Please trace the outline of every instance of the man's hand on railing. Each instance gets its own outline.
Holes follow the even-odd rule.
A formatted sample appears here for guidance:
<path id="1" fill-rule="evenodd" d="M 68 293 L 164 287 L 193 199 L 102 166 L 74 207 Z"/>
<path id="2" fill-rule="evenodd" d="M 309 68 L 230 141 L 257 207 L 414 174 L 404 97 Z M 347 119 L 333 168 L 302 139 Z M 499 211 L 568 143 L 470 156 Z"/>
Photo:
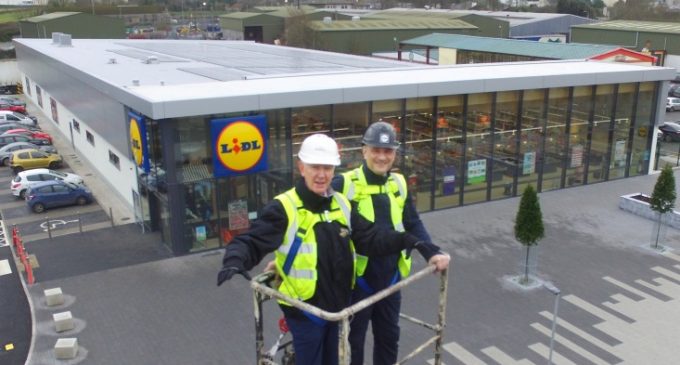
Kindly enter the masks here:
<path id="1" fill-rule="evenodd" d="M 448 268 L 449 262 L 450 262 L 450 258 L 449 254 L 445 253 L 441 253 L 435 255 L 431 257 L 428 263 L 429 264 L 431 265 L 435 265 L 436 269 L 436 272 L 440 272 Z"/>
<path id="2" fill-rule="evenodd" d="M 217 283 L 218 287 L 226 281 L 231 279 L 235 274 L 239 274 L 249 281 L 252 280 L 248 273 L 245 269 L 241 260 L 237 258 L 230 258 L 224 262 L 223 267 L 218 274 Z"/>

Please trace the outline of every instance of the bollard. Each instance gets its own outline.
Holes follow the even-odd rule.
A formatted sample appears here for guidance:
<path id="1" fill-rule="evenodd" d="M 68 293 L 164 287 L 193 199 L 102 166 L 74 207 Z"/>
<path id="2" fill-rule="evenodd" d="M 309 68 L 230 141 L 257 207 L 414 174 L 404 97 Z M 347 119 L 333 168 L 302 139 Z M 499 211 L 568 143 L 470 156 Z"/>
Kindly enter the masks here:
<path id="1" fill-rule="evenodd" d="M 49 216 L 46 216 L 46 220 L 48 236 L 51 240 L 52 236 L 51 231 L 51 226 L 49 218 Z"/>
<path id="2" fill-rule="evenodd" d="M 82 222 L 81 218 L 80 213 L 81 212 L 77 211 L 77 214 L 79 226 L 79 232 L 81 233 L 83 232 L 82 227 Z"/>
<path id="3" fill-rule="evenodd" d="M 112 207 L 109 207 L 109 211 L 111 220 L 111 225 L 113 229 L 114 227 L 114 219 L 112 209 Z"/>

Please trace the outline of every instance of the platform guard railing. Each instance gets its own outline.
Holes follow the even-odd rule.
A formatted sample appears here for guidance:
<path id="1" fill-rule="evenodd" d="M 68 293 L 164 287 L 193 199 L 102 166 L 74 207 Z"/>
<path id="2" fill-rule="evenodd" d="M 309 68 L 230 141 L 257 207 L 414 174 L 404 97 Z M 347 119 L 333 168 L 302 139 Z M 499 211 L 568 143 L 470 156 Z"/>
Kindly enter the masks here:
<path id="1" fill-rule="evenodd" d="M 349 321 L 352 316 L 367 307 L 404 288 L 436 271 L 436 267 L 432 264 L 403 280 L 338 312 L 327 312 L 302 301 L 289 297 L 270 287 L 269 283 L 274 279 L 274 272 L 265 272 L 255 277 L 250 283 L 253 290 L 255 314 L 257 365 L 279 365 L 267 356 L 264 347 L 263 322 L 263 302 L 273 298 L 284 301 L 296 308 L 328 321 L 339 322 L 339 365 L 350 365 L 350 351 L 348 339 L 349 331 Z M 408 321 L 424 327 L 434 332 L 434 336 L 428 339 L 397 363 L 397 365 L 405 363 L 423 351 L 429 346 L 434 344 L 434 365 L 441 365 L 441 358 L 443 335 L 446 322 L 446 310 L 448 281 L 447 270 L 442 270 L 440 274 L 439 297 L 437 323 L 432 324 L 401 313 L 400 317 Z"/>

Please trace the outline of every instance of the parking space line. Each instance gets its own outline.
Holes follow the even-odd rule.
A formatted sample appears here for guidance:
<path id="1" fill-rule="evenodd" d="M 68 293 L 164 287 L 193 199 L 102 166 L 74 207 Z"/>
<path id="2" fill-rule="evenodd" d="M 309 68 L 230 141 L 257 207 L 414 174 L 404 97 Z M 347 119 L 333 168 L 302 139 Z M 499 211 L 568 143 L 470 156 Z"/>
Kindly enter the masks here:
<path id="1" fill-rule="evenodd" d="M 548 359 L 550 351 L 548 347 L 541 343 L 536 343 L 529 346 L 529 348 L 546 359 Z M 561 354 L 553 350 L 553 357 L 552 362 L 556 365 L 575 365 L 577 364 L 561 355 Z"/>
<path id="2" fill-rule="evenodd" d="M 23 224 L 28 223 L 45 221 L 47 216 L 51 219 L 63 217 L 76 215 L 76 210 L 72 209 L 59 209 L 61 210 L 48 211 L 47 214 L 31 214 L 26 216 L 10 219 L 5 220 L 8 226 Z M 92 204 L 88 206 L 79 207 L 78 211 L 81 215 L 85 213 L 89 213 L 98 211 L 103 210 L 98 204 Z"/>
<path id="3" fill-rule="evenodd" d="M 2 260 L 0 260 L 0 276 L 7 275 L 12 273 L 11 266 L 9 265 L 9 261 L 6 259 Z"/>
<path id="4" fill-rule="evenodd" d="M 442 347 L 450 354 L 465 364 L 470 365 L 486 365 L 486 363 L 477 357 L 462 346 L 456 342 L 449 342 Z"/>
<path id="5" fill-rule="evenodd" d="M 96 230 L 104 228 L 110 228 L 111 224 L 110 220 L 108 221 L 95 223 L 82 226 L 83 232 Z M 64 228 L 66 229 L 53 230 L 51 233 L 52 237 L 55 237 L 79 233 L 79 227 Z M 23 240 L 27 242 L 41 240 L 45 239 L 49 237 L 47 232 L 41 232 L 41 233 L 22 235 Z"/>
<path id="6" fill-rule="evenodd" d="M 589 351 L 580 346 L 558 333 L 555 336 L 555 341 L 561 344 L 567 348 L 585 358 L 591 362 L 598 365 L 611 365 L 604 360 L 593 354 Z M 551 330 L 544 326 L 539 323 L 532 323 L 531 327 L 535 329 L 539 332 L 549 337 L 551 336 Z"/>

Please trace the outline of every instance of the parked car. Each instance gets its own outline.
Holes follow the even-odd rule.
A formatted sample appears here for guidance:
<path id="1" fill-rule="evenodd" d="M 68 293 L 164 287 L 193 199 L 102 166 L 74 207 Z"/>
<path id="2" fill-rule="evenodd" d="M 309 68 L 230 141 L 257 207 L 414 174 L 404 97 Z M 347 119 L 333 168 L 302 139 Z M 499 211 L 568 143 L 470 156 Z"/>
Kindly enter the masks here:
<path id="1" fill-rule="evenodd" d="M 13 142 L 0 148 L 0 165 L 4 166 L 8 166 L 10 157 L 13 152 L 22 149 L 37 149 L 47 153 L 53 154 L 57 153 L 57 149 L 50 145 L 45 145 L 39 146 L 29 142 Z"/>
<path id="2" fill-rule="evenodd" d="M 20 128 L 31 130 L 40 131 L 40 128 L 37 126 L 26 126 L 15 122 L 3 121 L 0 120 L 0 134 L 3 134 L 7 131 L 13 129 L 22 129 Z"/>
<path id="3" fill-rule="evenodd" d="M 668 142 L 671 141 L 680 141 L 680 124 L 672 122 L 666 122 L 660 126 L 659 125 L 659 129 L 663 134 L 663 140 Z"/>
<path id="4" fill-rule="evenodd" d="M 31 187 L 39 183 L 46 181 L 58 180 L 63 181 L 77 185 L 83 185 L 84 183 L 83 179 L 80 175 L 43 168 L 21 171 L 12 180 L 10 184 L 10 189 L 13 195 L 23 199 L 27 190 Z"/>
<path id="5" fill-rule="evenodd" d="M 29 127 L 33 127 L 37 126 L 37 117 L 30 117 L 20 113 L 16 112 L 3 110 L 4 111 L 0 111 L 0 123 L 7 122 L 22 125 Z"/>
<path id="6" fill-rule="evenodd" d="M 675 111 L 680 110 L 680 98 L 672 97 L 667 97 L 666 107 L 666 111 Z"/>
<path id="7" fill-rule="evenodd" d="M 668 97 L 680 97 L 680 84 L 676 83 L 671 83 L 671 84 L 668 91 Z"/>
<path id="8" fill-rule="evenodd" d="M 26 114 L 26 110 L 24 106 L 18 105 L 14 105 L 10 104 L 0 101 L 0 110 L 8 110 L 18 112 L 24 114 Z"/>
<path id="9" fill-rule="evenodd" d="M 52 137 L 47 133 L 40 131 L 30 130 L 23 128 L 16 129 L 12 129 L 5 131 L 2 135 L 16 134 L 20 135 L 24 135 L 29 137 L 33 139 L 47 139 L 52 145 Z"/>
<path id="10" fill-rule="evenodd" d="M 57 154 L 50 154 L 34 149 L 25 149 L 23 150 L 14 151 L 10 157 L 10 161 L 9 165 L 13 170 L 16 173 L 26 170 L 38 168 L 46 168 L 55 169 L 61 166 L 63 162 L 62 157 Z"/>
<path id="11" fill-rule="evenodd" d="M 12 105 L 26 107 L 26 103 L 20 99 L 14 97 L 4 96 L 0 96 L 0 103 L 4 103 Z"/>
<path id="12" fill-rule="evenodd" d="M 4 146 L 11 143 L 18 142 L 27 142 L 32 143 L 38 145 L 52 145 L 49 141 L 45 139 L 34 139 L 24 135 L 14 134 L 4 135 L 0 135 L 0 147 Z"/>
<path id="13" fill-rule="evenodd" d="M 94 200 L 91 191 L 83 185 L 77 185 L 67 182 L 59 180 L 52 180 L 38 183 L 30 187 L 26 194 L 25 199 L 29 208 L 36 213 L 41 213 L 50 208 L 72 205 L 84 205 L 90 203 Z"/>

